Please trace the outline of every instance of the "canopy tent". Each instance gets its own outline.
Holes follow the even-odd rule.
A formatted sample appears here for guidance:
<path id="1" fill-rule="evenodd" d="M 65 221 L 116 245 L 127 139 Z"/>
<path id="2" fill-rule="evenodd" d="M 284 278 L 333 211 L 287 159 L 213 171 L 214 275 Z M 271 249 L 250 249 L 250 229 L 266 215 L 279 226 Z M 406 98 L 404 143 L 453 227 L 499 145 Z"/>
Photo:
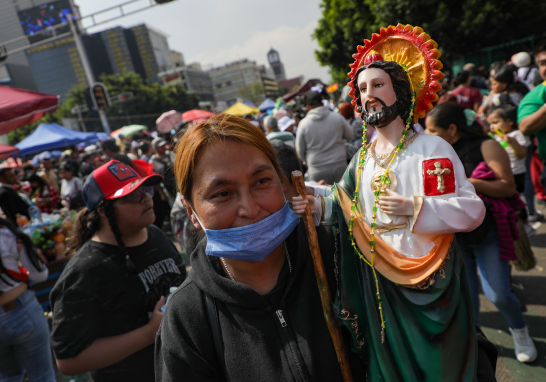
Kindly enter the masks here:
<path id="1" fill-rule="evenodd" d="M 276 102 L 269 98 L 265 98 L 267 99 L 259 105 L 258 108 L 259 110 L 264 111 L 275 108 L 276 104 Z"/>
<path id="2" fill-rule="evenodd" d="M 156 127 L 158 132 L 163 133 L 168 133 L 172 130 L 176 128 L 182 121 L 182 113 L 178 112 L 174 110 L 172 110 L 162 114 L 156 121 Z"/>
<path id="3" fill-rule="evenodd" d="M 0 159 L 3 159 L 8 157 L 15 153 L 16 153 L 20 150 L 16 147 L 2 144 L 0 144 Z"/>
<path id="4" fill-rule="evenodd" d="M 323 86 L 327 86 L 319 79 L 310 79 L 304 84 L 303 84 L 297 89 L 282 96 L 282 99 L 286 102 L 288 102 L 298 95 L 302 95 L 311 90 L 312 87 L 318 84 L 322 84 Z"/>
<path id="5" fill-rule="evenodd" d="M 225 109 L 224 113 L 233 115 L 238 116 L 243 116 L 249 114 L 257 114 L 260 112 L 258 108 L 253 108 L 240 102 L 238 102 L 226 110 Z"/>
<path id="6" fill-rule="evenodd" d="M 147 127 L 143 125 L 130 125 L 122 127 L 122 128 L 115 131 L 110 134 L 112 138 L 117 138 L 121 135 L 126 138 L 131 136 L 141 131 L 146 130 L 147 130 Z"/>
<path id="7" fill-rule="evenodd" d="M 246 99 L 243 103 L 248 106 L 252 107 L 253 108 L 257 108 L 253 103 L 247 100 Z"/>
<path id="8" fill-rule="evenodd" d="M 96 139 L 94 138 L 81 143 L 77 145 L 78 148 L 83 149 L 89 146 L 98 142 L 100 142 L 107 139 L 108 138 L 108 134 L 103 132 L 97 132 L 96 135 Z"/>
<path id="9" fill-rule="evenodd" d="M 39 120 L 47 113 L 56 110 L 59 106 L 59 97 L 57 96 L 24 89 L 15 88 L 4 86 L 0 86 L 0 134 L 4 134 L 8 132 Z"/>
<path id="10" fill-rule="evenodd" d="M 182 114 L 182 120 L 187 121 L 193 121 L 199 119 L 206 119 L 211 117 L 215 114 L 213 113 L 208 111 L 195 109 L 186 112 Z"/>
<path id="11" fill-rule="evenodd" d="M 76 145 L 83 142 L 91 142 L 99 140 L 98 133 L 94 132 L 87 133 L 71 130 L 55 123 L 42 123 L 36 128 L 34 132 L 15 146 L 21 151 L 13 155 L 18 156 L 24 156 L 38 153 L 43 151 L 59 149 L 69 146 Z"/>

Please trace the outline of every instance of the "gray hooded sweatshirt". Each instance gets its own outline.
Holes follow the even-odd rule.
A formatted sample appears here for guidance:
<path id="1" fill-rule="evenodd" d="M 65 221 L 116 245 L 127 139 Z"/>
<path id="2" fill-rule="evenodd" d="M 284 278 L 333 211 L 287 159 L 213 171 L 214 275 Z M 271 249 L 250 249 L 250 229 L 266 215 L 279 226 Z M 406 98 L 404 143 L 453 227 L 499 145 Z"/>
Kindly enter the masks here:
<path id="1" fill-rule="evenodd" d="M 305 118 L 299 123 L 296 139 L 296 149 L 301 159 L 306 162 L 308 166 L 316 168 L 326 168 L 331 165 L 334 165 L 346 162 L 346 153 L 344 145 L 344 140 L 351 140 L 353 137 L 353 130 L 345 118 L 339 114 L 331 111 L 327 108 L 323 107 L 319 107 L 309 111 Z"/>

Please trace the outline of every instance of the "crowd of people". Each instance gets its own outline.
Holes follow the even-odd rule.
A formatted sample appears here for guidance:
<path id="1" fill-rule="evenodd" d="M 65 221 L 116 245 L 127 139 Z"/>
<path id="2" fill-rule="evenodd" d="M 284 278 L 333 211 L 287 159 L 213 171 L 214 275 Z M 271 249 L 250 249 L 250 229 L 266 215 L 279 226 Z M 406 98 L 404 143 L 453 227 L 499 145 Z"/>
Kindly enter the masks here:
<path id="1" fill-rule="evenodd" d="M 544 217 L 534 203 L 546 204 L 546 167 L 546 43 L 487 69 L 467 63 L 454 77 L 443 80 L 439 98 L 427 116 L 413 121 L 415 95 L 402 99 L 400 88 L 412 89 L 401 67 L 368 61 L 351 77 L 355 98 L 335 99 L 318 85 L 298 100 L 259 115 L 240 118 L 220 113 L 203 122 L 168 135 L 154 137 L 146 132 L 107 140 L 81 149 L 70 147 L 58 157 L 47 151 L 20 167 L 0 167 L 0 381 L 20 381 L 25 373 L 30 381 L 55 381 L 51 351 L 62 374 L 71 375 L 90 372 L 93 381 L 138 381 L 307 380 L 342 381 L 343 367 L 350 369 L 355 381 L 381 377 L 390 381 L 426 381 L 458 364 L 453 380 L 494 381 L 496 351 L 480 330 L 479 286 L 507 320 L 519 362 L 533 362 L 538 354 L 510 280 L 512 266 L 528 269 L 534 266 L 532 250 L 520 240 L 533 236 Z M 52 318 L 51 329 L 28 283 L 40 283 L 48 278 L 48 261 L 21 229 L 21 216 L 33 220 L 33 207 L 48 216 L 66 208 L 77 212 L 64 256 L 66 264 L 50 295 Z M 324 315 L 305 226 L 298 216 L 308 206 L 312 212 L 329 288 L 348 349 L 348 364 L 340 367 Z M 382 263 L 374 264 L 374 253 L 386 262 L 385 247 L 403 258 L 441 257 L 434 269 L 415 276 L 385 276 Z M 290 174 L 297 169 L 305 174 L 307 198 L 299 196 Z M 453 364 L 421 369 L 431 359 L 438 361 L 454 350 Z M 192 264 L 185 264 L 179 251 L 164 232 L 168 225 Z M 413 340 L 412 363 L 399 354 Z M 393 179 L 388 172 L 400 151 L 401 159 Z M 426 171 L 416 168 L 430 160 L 437 161 Z M 428 174 L 433 185 L 415 186 Z M 439 336 L 435 344 L 423 340 L 423 336 Z M 453 297 L 447 301 L 437 300 L 444 292 Z M 419 305 L 424 292 L 427 308 Z M 357 297 L 354 288 L 367 290 Z M 361 176 L 370 184 L 361 186 Z M 361 213 L 363 223 L 354 223 Z"/>

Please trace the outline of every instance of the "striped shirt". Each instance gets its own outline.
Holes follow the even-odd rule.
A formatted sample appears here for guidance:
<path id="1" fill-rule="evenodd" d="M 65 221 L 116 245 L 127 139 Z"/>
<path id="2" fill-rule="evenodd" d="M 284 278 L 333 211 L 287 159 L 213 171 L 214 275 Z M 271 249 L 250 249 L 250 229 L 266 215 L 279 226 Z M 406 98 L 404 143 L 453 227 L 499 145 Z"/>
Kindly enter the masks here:
<path id="1" fill-rule="evenodd" d="M 292 147 L 295 147 L 295 139 L 292 133 L 288 132 L 276 131 L 274 131 L 269 133 L 266 137 L 269 141 L 274 140 L 279 140 L 288 145 Z"/>

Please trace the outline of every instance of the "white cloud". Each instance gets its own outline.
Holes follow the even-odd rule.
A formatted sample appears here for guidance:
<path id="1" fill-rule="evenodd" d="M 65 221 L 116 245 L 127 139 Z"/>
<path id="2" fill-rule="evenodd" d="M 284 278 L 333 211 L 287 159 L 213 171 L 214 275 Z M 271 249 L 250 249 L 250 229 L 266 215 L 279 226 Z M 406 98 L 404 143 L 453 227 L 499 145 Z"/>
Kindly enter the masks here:
<path id="1" fill-rule="evenodd" d="M 279 53 L 289 79 L 301 75 L 307 78 L 319 78 L 326 82 L 330 81 L 328 69 L 319 65 L 313 51 L 319 48 L 317 43 L 311 36 L 321 15 L 320 0 L 277 0 L 273 3 L 261 0 L 178 0 L 118 19 L 90 29 L 92 33 L 118 26 L 126 27 L 144 23 L 169 35 L 168 41 L 171 48 L 183 53 L 187 63 L 197 61 L 203 65 L 210 64 L 217 66 L 236 60 L 246 58 L 256 61 L 260 64 L 267 64 L 267 52 L 273 46 Z M 117 4 L 124 3 L 126 0 L 74 0 L 80 7 L 81 15 L 89 15 Z"/>
<path id="2" fill-rule="evenodd" d="M 319 78 L 326 82 L 330 82 L 330 76 L 326 67 L 320 67 L 316 61 L 314 51 L 319 48 L 317 42 L 310 38 L 317 24 L 316 20 L 303 27 L 282 25 L 271 31 L 259 31 L 245 41 L 221 49 L 211 48 L 186 59 L 187 63 L 199 62 L 203 65 L 210 65 L 219 66 L 229 62 L 245 58 L 253 60 L 260 64 L 268 65 L 266 56 L 268 51 L 272 47 L 279 52 L 281 60 L 285 67 L 287 78 L 291 78 L 303 75 L 306 79 L 313 78 Z"/>

